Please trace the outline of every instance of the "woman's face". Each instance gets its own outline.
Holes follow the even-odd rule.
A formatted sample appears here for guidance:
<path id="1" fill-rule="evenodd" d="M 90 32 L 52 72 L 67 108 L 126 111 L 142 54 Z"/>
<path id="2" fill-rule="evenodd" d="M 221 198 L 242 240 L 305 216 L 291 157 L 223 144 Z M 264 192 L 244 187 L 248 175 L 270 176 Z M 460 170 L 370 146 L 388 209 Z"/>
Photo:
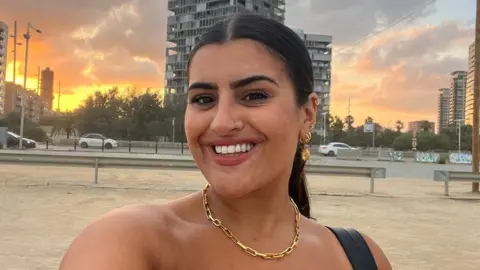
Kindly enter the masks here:
<path id="1" fill-rule="evenodd" d="M 305 106 L 297 107 L 294 90 L 283 63 L 263 46 L 259 43 L 249 40 L 238 40 L 219 45 L 208 45 L 198 50 L 191 62 L 189 73 L 188 103 L 185 118 L 185 130 L 191 152 L 199 168 L 215 190 L 224 196 L 239 197 L 267 186 L 272 183 L 287 185 L 291 170 L 298 141 L 308 133 L 315 120 L 316 97 L 313 93 Z"/>

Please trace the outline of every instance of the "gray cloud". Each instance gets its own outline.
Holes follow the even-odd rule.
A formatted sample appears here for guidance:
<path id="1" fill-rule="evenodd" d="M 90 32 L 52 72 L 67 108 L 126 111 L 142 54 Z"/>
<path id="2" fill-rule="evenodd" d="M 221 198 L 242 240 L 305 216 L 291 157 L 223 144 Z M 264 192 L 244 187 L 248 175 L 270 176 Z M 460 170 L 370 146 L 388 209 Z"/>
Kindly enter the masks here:
<path id="1" fill-rule="evenodd" d="M 340 100 L 351 98 L 355 101 L 355 105 L 371 110 L 371 114 L 381 112 L 417 114 L 426 116 L 434 121 L 437 104 L 438 88 L 449 87 L 449 74 L 455 70 L 466 70 L 467 64 L 468 45 L 473 41 L 472 25 L 464 25 L 452 22 L 447 22 L 437 26 L 409 31 L 408 40 L 401 34 L 395 35 L 375 44 L 359 55 L 356 63 L 357 73 L 376 76 L 380 81 L 366 86 L 359 86 L 345 78 L 333 77 L 333 94 L 335 99 Z M 460 55 L 441 55 L 452 48 L 463 51 Z"/>
<path id="2" fill-rule="evenodd" d="M 111 7 L 123 4 L 129 2 L 129 0 L 85 0 L 81 1 L 73 0 L 22 0 L 18 1 L 8 0 L 0 0 L 0 18 L 10 23 L 17 19 L 19 29 L 24 33 L 28 21 L 32 23 L 35 27 L 40 28 L 43 32 L 43 37 L 53 37 L 68 33 L 80 25 L 89 23 L 93 23 L 99 18 L 105 15 Z"/>
<path id="3" fill-rule="evenodd" d="M 287 24 L 291 25 L 296 28 L 302 28 L 309 32 L 323 34 L 333 35 L 335 44 L 351 44 L 374 32 L 375 29 L 389 24 L 422 7 L 428 0 L 346 0 L 342 1 L 322 0 L 293 0 L 287 2 Z M 407 21 L 407 23 L 431 14 L 436 11 L 433 4 L 419 12 Z"/>
<path id="4" fill-rule="evenodd" d="M 92 64 L 92 74 L 97 78 L 96 83 L 112 84 L 133 83 L 140 87 L 157 87 L 163 85 L 166 21 L 166 0 L 41 0 L 0 0 L 0 19 L 10 22 L 17 18 L 23 30 L 28 19 L 45 33 L 33 38 L 29 74 L 35 74 L 37 65 L 53 67 L 66 90 L 77 85 L 93 83 L 91 78 L 82 75 L 82 71 Z M 412 34 L 408 39 L 401 35 L 391 38 L 377 37 L 385 42 L 367 47 L 368 42 L 363 45 L 365 49 L 358 54 L 353 51 L 334 56 L 335 62 L 356 67 L 357 74 L 375 75 L 379 82 L 360 86 L 349 78 L 338 76 L 338 65 L 333 67 L 333 99 L 343 101 L 351 97 L 354 104 L 373 110 L 388 110 L 398 112 L 410 111 L 430 115 L 435 112 L 437 88 L 448 86 L 449 74 L 451 70 L 466 68 L 466 54 L 469 44 L 473 39 L 471 25 L 464 25 L 454 22 L 446 22 L 437 26 Z M 334 44 L 349 45 L 424 5 L 429 0 L 287 0 L 287 24 L 314 33 L 334 35 Z M 73 39 L 70 33 L 90 27 L 97 27 L 95 36 Z M 435 5 L 433 4 L 405 23 L 412 23 L 435 12 Z M 444 56 L 444 52 L 453 48 L 464 50 L 464 54 L 457 56 Z M 95 53 L 104 57 L 94 57 Z M 20 53 L 19 60 L 24 56 Z"/>

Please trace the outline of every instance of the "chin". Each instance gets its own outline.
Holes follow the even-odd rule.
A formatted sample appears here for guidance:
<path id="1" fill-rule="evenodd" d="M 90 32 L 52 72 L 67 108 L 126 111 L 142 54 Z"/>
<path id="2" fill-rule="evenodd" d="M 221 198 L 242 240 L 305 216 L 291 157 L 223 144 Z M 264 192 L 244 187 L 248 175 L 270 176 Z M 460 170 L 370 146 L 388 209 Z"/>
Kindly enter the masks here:
<path id="1" fill-rule="evenodd" d="M 256 184 L 259 183 L 252 182 L 253 178 L 244 176 L 234 177 L 229 177 L 227 178 L 219 176 L 209 177 L 208 181 L 214 191 L 220 196 L 226 198 L 233 199 L 237 199 L 243 197 L 256 190 Z"/>
<path id="2" fill-rule="evenodd" d="M 238 154 L 223 155 L 216 152 L 214 148 L 205 146 L 204 151 L 202 166 L 199 166 L 203 174 L 215 192 L 221 196 L 231 198 L 233 199 L 242 197 L 256 190 L 259 183 L 258 179 L 264 179 L 256 174 L 255 172 L 260 172 L 265 168 L 257 168 L 262 165 L 258 160 L 261 153 L 261 145 L 257 145 L 251 148 L 250 151 Z"/>

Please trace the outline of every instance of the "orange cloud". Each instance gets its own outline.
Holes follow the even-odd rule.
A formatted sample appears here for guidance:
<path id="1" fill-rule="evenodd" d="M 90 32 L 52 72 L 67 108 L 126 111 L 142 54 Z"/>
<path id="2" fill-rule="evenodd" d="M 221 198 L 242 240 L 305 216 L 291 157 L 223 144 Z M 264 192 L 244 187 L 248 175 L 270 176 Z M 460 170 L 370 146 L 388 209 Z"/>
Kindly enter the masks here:
<path id="1" fill-rule="evenodd" d="M 367 116 L 373 117 L 376 121 L 386 124 L 396 120 L 409 121 L 423 119 L 436 120 L 437 99 L 438 89 L 444 87 L 449 87 L 449 73 L 454 70 L 466 69 L 467 62 L 468 46 L 473 40 L 473 29 L 471 25 L 464 25 L 454 22 L 445 22 L 436 26 L 427 25 L 387 32 L 354 49 L 354 53 L 348 57 L 334 56 L 332 90 L 332 109 L 334 114 L 345 116 L 348 111 L 348 102 L 350 98 L 350 110 L 355 117 L 357 123 L 362 123 Z"/>

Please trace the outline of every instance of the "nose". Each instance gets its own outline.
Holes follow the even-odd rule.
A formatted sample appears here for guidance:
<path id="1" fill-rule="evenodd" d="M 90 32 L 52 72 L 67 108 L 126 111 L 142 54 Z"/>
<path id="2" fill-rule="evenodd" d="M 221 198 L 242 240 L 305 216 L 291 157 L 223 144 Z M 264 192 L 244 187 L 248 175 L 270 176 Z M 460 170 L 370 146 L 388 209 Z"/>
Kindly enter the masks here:
<path id="1" fill-rule="evenodd" d="M 227 136 L 241 129 L 243 125 L 238 116 L 237 112 L 236 104 L 233 102 L 222 101 L 224 102 L 218 102 L 216 108 L 215 115 L 211 123 L 210 128 L 219 136 Z"/>

